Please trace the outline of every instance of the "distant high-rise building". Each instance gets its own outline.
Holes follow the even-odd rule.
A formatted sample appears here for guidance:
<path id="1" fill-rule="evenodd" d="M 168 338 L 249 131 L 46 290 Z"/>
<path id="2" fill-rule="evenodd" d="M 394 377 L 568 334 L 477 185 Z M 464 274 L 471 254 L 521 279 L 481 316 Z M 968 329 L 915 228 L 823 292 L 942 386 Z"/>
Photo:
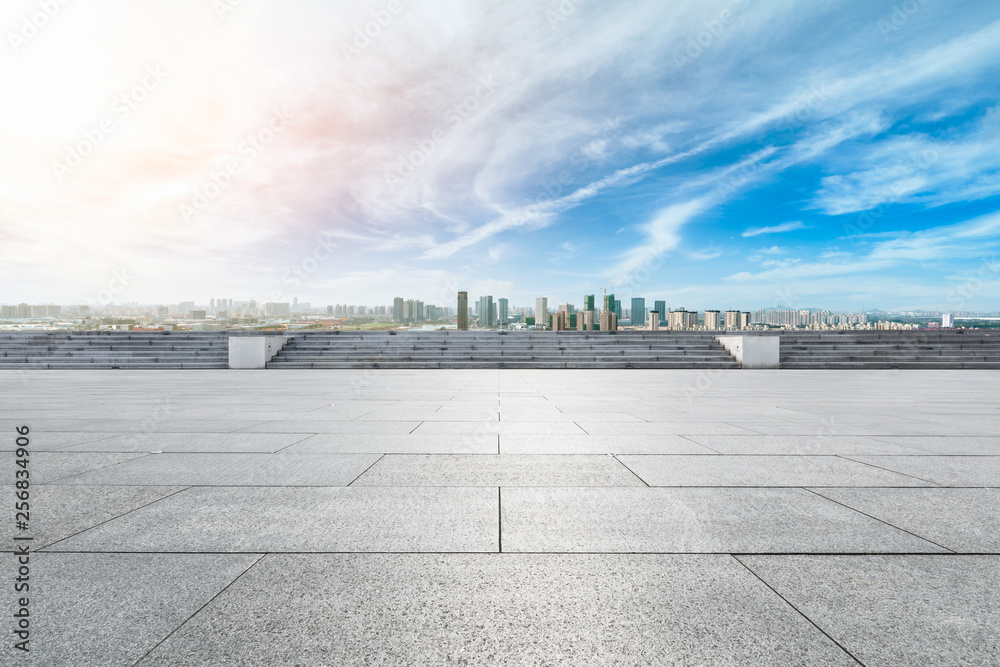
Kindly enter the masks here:
<path id="1" fill-rule="evenodd" d="M 331 317 L 334 313 L 334 309 L 333 305 L 328 305 L 326 308 L 326 314 Z"/>
<path id="2" fill-rule="evenodd" d="M 481 296 L 479 300 L 479 306 L 478 310 L 480 327 L 490 327 L 494 326 L 495 314 L 495 308 L 492 295 Z"/>
<path id="3" fill-rule="evenodd" d="M 584 295 L 584 304 L 583 311 L 595 311 L 595 295 Z"/>
<path id="4" fill-rule="evenodd" d="M 955 322 L 954 314 L 950 313 L 946 313 L 942 315 L 942 321 L 941 326 L 944 328 L 954 328 Z"/>
<path id="5" fill-rule="evenodd" d="M 468 330 L 469 313 L 468 298 L 468 293 L 465 291 L 459 291 L 457 297 L 457 328 L 460 330 Z"/>
<path id="6" fill-rule="evenodd" d="M 711 330 L 716 330 L 720 329 L 721 312 L 717 310 L 706 310 L 704 316 L 704 324 L 706 329 Z"/>
<path id="7" fill-rule="evenodd" d="M 612 310 L 604 309 L 606 310 L 601 311 L 600 322 L 600 330 L 605 331 L 616 331 L 617 329 L 618 319 L 616 313 Z"/>
<path id="8" fill-rule="evenodd" d="M 290 304 L 286 302 L 268 302 L 264 304 L 265 316 L 278 317 L 286 317 L 290 315 Z M 203 311 L 194 311 L 197 312 L 205 312 Z M 195 320 L 200 318 L 194 317 Z"/>
<path id="9" fill-rule="evenodd" d="M 633 326 L 643 326 L 645 323 L 646 313 L 645 302 L 645 298 L 641 297 L 633 297 L 631 300 L 630 315 L 630 321 Z"/>
<path id="10" fill-rule="evenodd" d="M 614 311 L 619 321 L 622 317 L 622 311 L 621 300 L 614 300 Z"/>
<path id="11" fill-rule="evenodd" d="M 201 320 L 206 319 L 208 313 L 204 310 L 191 310 L 191 319 Z"/>
<path id="12" fill-rule="evenodd" d="M 659 314 L 660 323 L 661 325 L 665 323 L 667 319 L 667 312 L 666 302 L 662 300 L 654 301 L 654 308 Z"/>
<path id="13" fill-rule="evenodd" d="M 548 312 L 548 304 L 547 297 L 536 298 L 535 309 L 535 320 L 536 326 L 543 328 L 547 326 Z"/>
<path id="14" fill-rule="evenodd" d="M 751 313 L 747 312 L 740 312 L 740 329 L 750 329 L 750 323 Z"/>
<path id="15" fill-rule="evenodd" d="M 497 315 L 498 324 L 502 327 L 508 324 L 509 313 L 508 298 L 501 298 L 498 300 Z"/>
<path id="16" fill-rule="evenodd" d="M 557 312 L 552 315 L 552 322 L 551 329 L 554 331 L 562 331 L 567 329 L 568 325 L 568 319 L 567 312 L 561 308 Z"/>
<path id="17" fill-rule="evenodd" d="M 398 323 L 404 322 L 405 314 L 405 300 L 401 297 L 395 297 L 393 301 L 393 308 L 392 321 Z"/>
<path id="18" fill-rule="evenodd" d="M 660 321 L 658 311 L 653 310 L 649 312 L 648 328 L 652 331 L 656 331 L 659 330 Z"/>
<path id="19" fill-rule="evenodd" d="M 669 328 L 677 330 L 686 330 L 693 329 L 697 324 L 697 312 L 691 311 L 687 311 L 683 308 L 670 312 L 668 322 Z"/>
<path id="20" fill-rule="evenodd" d="M 726 310 L 724 314 L 724 328 L 727 330 L 735 330 L 740 329 L 741 311 Z"/>
<path id="21" fill-rule="evenodd" d="M 614 294 L 605 294 L 604 299 L 603 310 L 605 311 L 616 312 L 615 307 L 615 301 Z"/>

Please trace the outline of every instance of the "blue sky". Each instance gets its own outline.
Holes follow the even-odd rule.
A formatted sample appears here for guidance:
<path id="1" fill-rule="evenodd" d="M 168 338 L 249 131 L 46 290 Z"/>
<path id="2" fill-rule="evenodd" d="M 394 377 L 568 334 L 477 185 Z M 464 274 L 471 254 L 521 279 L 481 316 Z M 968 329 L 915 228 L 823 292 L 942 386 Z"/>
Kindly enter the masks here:
<path id="1" fill-rule="evenodd" d="M 536 296 L 577 304 L 605 286 L 621 298 L 665 299 L 672 308 L 1000 309 L 1000 6 L 993 2 L 799 2 L 739 0 L 688 2 L 360 2 L 345 10 L 317 0 L 286 5 L 258 0 L 233 6 L 183 0 L 173 2 L 68 4 L 34 33 L 24 27 L 38 5 L 16 0 L 0 16 L 8 47 L 0 58 L 0 84 L 40 103 L 0 109 L 3 182 L 0 194 L 0 302 L 89 302 L 119 276 L 116 301 L 172 302 L 220 297 L 376 305 L 400 296 L 451 305 L 458 290 L 509 298 L 512 305 L 532 305 Z M 106 122 L 101 141 L 69 169 L 70 153 Z"/>

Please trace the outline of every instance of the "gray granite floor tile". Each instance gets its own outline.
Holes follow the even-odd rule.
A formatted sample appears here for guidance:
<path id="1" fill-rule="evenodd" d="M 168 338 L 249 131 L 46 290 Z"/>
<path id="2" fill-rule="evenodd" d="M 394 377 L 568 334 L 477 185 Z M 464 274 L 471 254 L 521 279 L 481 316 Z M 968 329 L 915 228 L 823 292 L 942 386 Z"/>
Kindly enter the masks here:
<path id="1" fill-rule="evenodd" d="M 114 465 L 149 455 L 138 453 L 108 453 L 43 451 L 29 455 L 29 471 L 32 484 L 46 484 L 73 475 Z M 12 456 L 4 467 L 10 466 L 10 478 L 13 479 L 14 462 Z"/>
<path id="2" fill-rule="evenodd" d="M 74 446 L 68 450 L 76 452 L 87 451 L 120 452 L 196 452 L 271 453 L 285 448 L 310 436 L 306 434 L 260 433 L 161 433 L 118 435 L 105 439 Z"/>
<path id="3" fill-rule="evenodd" d="M 1000 553 L 1000 489 L 980 489 L 926 488 L 922 489 L 814 489 L 821 495 L 958 552 Z"/>
<path id="4" fill-rule="evenodd" d="M 313 453 L 369 453 L 436 454 L 498 454 L 498 435 L 489 433 L 469 435 L 445 435 L 431 436 L 414 434 L 380 434 L 374 435 L 352 434 L 316 434 L 286 449 L 282 453 L 308 454 Z"/>
<path id="5" fill-rule="evenodd" d="M 931 481 L 942 486 L 1000 486 L 1000 456 L 950 456 L 928 455 L 926 456 L 854 456 L 850 458 L 887 469 Z"/>
<path id="6" fill-rule="evenodd" d="M 544 555 L 268 555 L 144 660 L 143 665 L 259 664 L 265 656 L 274 664 L 387 665 L 415 664 L 648 665 L 674 661 L 686 664 L 846 665 L 857 664 L 730 556 Z"/>
<path id="7" fill-rule="evenodd" d="M 934 486 L 929 482 L 884 470 L 839 457 L 827 456 L 739 456 L 721 455 L 701 456 L 641 455 L 619 455 L 618 459 L 650 486 L 850 486 Z"/>
<path id="8" fill-rule="evenodd" d="M 501 453 L 506 454 L 714 454 L 715 452 L 682 436 L 672 434 L 650 435 L 631 435 L 627 437 L 612 435 L 587 435 L 582 433 L 571 435 L 502 435 L 500 439 Z"/>
<path id="9" fill-rule="evenodd" d="M 562 487 L 597 486 L 643 486 L 643 482 L 612 457 L 604 455 L 495 455 L 491 456 L 469 455 L 401 455 L 393 454 L 382 457 L 354 482 L 353 486 L 377 486 L 394 487 L 417 486 L 535 486 Z"/>
<path id="10" fill-rule="evenodd" d="M 628 422 L 622 423 L 608 422 L 582 421 L 578 424 L 586 433 L 594 435 L 611 434 L 624 436 L 639 435 L 676 434 L 682 435 L 693 434 L 714 434 L 753 435 L 754 431 L 725 423 L 709 422 L 650 422 L 636 423 Z"/>
<path id="11" fill-rule="evenodd" d="M 556 489 L 502 488 L 502 526 L 503 552 L 718 553 L 829 553 L 946 552 L 940 547 L 801 489 L 748 489 L 592 488 Z"/>
<path id="12" fill-rule="evenodd" d="M 31 555 L 30 612 L 32 621 L 28 655 L 13 655 L 13 635 L 8 637 L 0 654 L 0 664 L 95 667 L 131 666 L 250 567 L 260 557 L 255 555 L 125 554 L 38 554 Z M 14 595 L 4 596 L 5 618 L 12 618 Z M 13 579 L 13 565 L 6 564 L 3 569 Z"/>
<path id="13" fill-rule="evenodd" d="M 1000 556 L 861 556 L 837 557 L 792 556 L 745 556 L 740 559 L 793 605 L 866 665 L 994 665 L 1000 663 L 1000 598 L 995 594 L 1000 582 Z"/>
<path id="14" fill-rule="evenodd" d="M 920 450 L 914 447 L 861 436 L 838 436 L 822 435 L 814 437 L 806 436 L 752 435 L 689 435 L 684 437 L 722 454 L 745 455 L 881 455 L 920 454 Z"/>
<path id="15" fill-rule="evenodd" d="M 418 421 L 382 421 L 378 422 L 353 420 L 349 421 L 325 420 L 281 420 L 263 423 L 240 431 L 242 433 L 303 433 L 307 434 L 330 433 L 373 434 L 406 434 L 413 430 L 422 423 Z"/>
<path id="16" fill-rule="evenodd" d="M 379 458 L 379 454 L 237 454 L 204 454 L 170 453 L 152 455 L 132 461 L 61 479 L 57 484 L 109 485 L 280 486 L 347 486 Z"/>
<path id="17" fill-rule="evenodd" d="M 908 453 L 914 454 L 927 453 L 945 455 L 985 455 L 1000 456 L 1000 436 L 878 436 L 878 440 L 914 450 Z M 873 454 L 893 454 L 897 452 L 869 452 Z"/>
<path id="18" fill-rule="evenodd" d="M 53 551 L 271 552 L 386 551 L 488 552 L 498 550 L 498 493 L 496 488 L 355 488 L 194 487 L 56 544 Z"/>
<path id="19" fill-rule="evenodd" d="M 104 440 L 117 435 L 116 433 L 100 432 L 46 432 L 31 430 L 29 434 L 29 448 L 33 451 L 55 451 L 87 443 Z M 13 429 L 5 432 L 13 436 L 0 439 L 0 452 L 13 452 L 18 448 Z"/>
<path id="20" fill-rule="evenodd" d="M 37 549 L 180 491 L 185 487 L 88 486 L 37 485 L 31 487 L 29 495 L 30 510 L 29 532 L 19 534 L 32 536 L 32 549 Z M 15 507 L 15 490 L 13 486 L 3 486 L 0 495 L 5 507 Z M 3 544 L 9 554 L 14 546 L 13 531 L 4 537 Z"/>

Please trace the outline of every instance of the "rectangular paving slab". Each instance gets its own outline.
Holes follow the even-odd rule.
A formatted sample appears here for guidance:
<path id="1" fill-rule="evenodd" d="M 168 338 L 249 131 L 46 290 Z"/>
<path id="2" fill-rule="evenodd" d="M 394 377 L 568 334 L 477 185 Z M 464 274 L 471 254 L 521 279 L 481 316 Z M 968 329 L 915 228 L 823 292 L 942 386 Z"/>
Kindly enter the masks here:
<path id="1" fill-rule="evenodd" d="M 421 421 L 366 421 L 352 420 L 348 421 L 326 420 L 281 420 L 267 422 L 240 430 L 246 433 L 303 433 L 307 434 L 326 433 L 374 434 L 405 434 L 410 432 L 420 425 Z"/>
<path id="2" fill-rule="evenodd" d="M 30 531 L 26 534 L 32 536 L 32 549 L 37 549 L 87 529 L 182 490 L 185 487 L 90 486 L 36 485 L 31 488 L 29 496 L 30 508 Z M 3 486 L 0 496 L 6 507 L 14 508 L 15 498 L 13 486 Z M 13 535 L 9 533 L 3 539 L 4 548 L 9 554 L 14 547 Z"/>
<path id="3" fill-rule="evenodd" d="M 284 453 L 308 454 L 343 453 L 365 453 L 462 454 L 497 454 L 499 435 L 487 433 L 474 435 L 421 435 L 413 434 L 319 434 L 313 435 L 286 449 Z"/>
<path id="4" fill-rule="evenodd" d="M 108 438 L 71 447 L 66 451 L 143 452 L 218 452 L 269 453 L 283 449 L 310 436 L 306 434 L 239 433 L 161 433 L 118 435 Z"/>
<path id="5" fill-rule="evenodd" d="M 189 485 L 212 486 L 347 486 L 379 458 L 378 454 L 241 454 L 237 453 L 213 454 L 166 453 L 151 455 L 132 461 L 59 480 L 58 484 L 111 485 Z"/>
<path id="6" fill-rule="evenodd" d="M 865 665 L 1000 665 L 1000 598 L 995 594 L 1000 584 L 1000 556 L 742 556 L 740 560 Z"/>
<path id="7" fill-rule="evenodd" d="M 905 486 L 933 486 L 928 482 L 834 456 L 739 456 L 717 455 L 700 456 L 620 455 L 619 459 L 650 486 Z"/>
<path id="8" fill-rule="evenodd" d="M 943 548 L 802 489 L 674 488 L 515 488 L 502 488 L 502 550 L 508 552 L 700 553 L 824 553 L 947 552 Z"/>
<path id="9" fill-rule="evenodd" d="M 911 489 L 814 489 L 821 495 L 958 552 L 1000 553 L 1000 489 L 968 488 L 915 488 Z"/>
<path id="10" fill-rule="evenodd" d="M 644 486 L 643 482 L 613 457 L 604 455 L 497 455 L 489 456 L 467 455 L 409 455 L 391 454 L 381 458 L 354 482 L 354 486 L 383 486 L 394 487 L 417 486 L 537 486 L 563 487 L 594 486 Z"/>
<path id="11" fill-rule="evenodd" d="M 194 487 L 51 546 L 54 551 L 188 552 L 404 552 L 423 551 L 446 552 L 498 551 L 498 492 L 496 488 L 358 488 Z"/>
<path id="12" fill-rule="evenodd" d="M 500 435 L 501 453 L 506 454 L 712 454 L 716 452 L 682 436 L 673 434 L 620 436 L 608 434 L 596 435 L 587 435 L 581 434 L 540 436 L 532 435 Z"/>
<path id="13" fill-rule="evenodd" d="M 12 648 L 13 635 L 7 638 L 1 651 L 0 664 L 105 666 L 109 667 L 133 665 L 248 569 L 261 556 L 253 555 L 180 554 L 55 554 L 37 553 L 30 556 L 32 566 L 28 594 L 31 618 L 30 653 L 19 657 Z M 14 595 L 4 596 L 4 617 L 12 619 Z"/>
<path id="14" fill-rule="evenodd" d="M 850 458 L 897 472 L 928 480 L 943 486 L 1000 486 L 1000 456 L 942 456 L 928 455 L 926 456 L 855 456 Z"/>
<path id="15" fill-rule="evenodd" d="M 725 556 L 554 555 L 268 555 L 153 652 L 142 665 L 259 664 L 265 655 L 271 664 L 403 664 L 646 665 L 659 664 L 848 665 L 857 664 L 735 560 Z"/>
<path id="16" fill-rule="evenodd" d="M 702 445 L 718 453 L 737 455 L 877 455 L 920 454 L 920 450 L 905 445 L 895 444 L 863 436 L 843 436 L 821 435 L 817 436 L 743 435 L 686 435 L 685 438 Z"/>
<path id="17" fill-rule="evenodd" d="M 71 476 L 148 456 L 148 454 L 132 453 L 62 452 L 50 451 L 44 451 L 30 454 L 28 466 L 32 484 L 39 484 L 50 483 Z M 9 460 L 13 470 L 13 455 Z"/>
<path id="18" fill-rule="evenodd" d="M 878 440 L 889 443 L 910 448 L 916 451 L 909 454 L 917 454 L 924 453 L 946 455 L 987 455 L 1000 456 L 1000 436 L 878 436 Z M 898 452 L 869 452 L 873 454 L 893 454 Z"/>

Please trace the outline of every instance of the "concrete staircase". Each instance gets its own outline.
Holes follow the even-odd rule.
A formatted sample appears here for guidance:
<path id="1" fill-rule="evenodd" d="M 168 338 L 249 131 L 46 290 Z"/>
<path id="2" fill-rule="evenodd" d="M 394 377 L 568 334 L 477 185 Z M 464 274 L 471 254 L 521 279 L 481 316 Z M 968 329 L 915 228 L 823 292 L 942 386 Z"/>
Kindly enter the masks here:
<path id="1" fill-rule="evenodd" d="M 266 367 L 275 369 L 340 368 L 734 368 L 739 366 L 713 337 L 723 332 L 631 331 L 609 332 L 540 332 L 454 331 L 414 332 L 298 332 Z M 228 338 L 233 332 L 0 332 L 0 369 L 228 369 Z M 780 355 L 781 369 L 1000 369 L 1000 330 L 920 330 L 908 331 L 781 331 Z"/>
<path id="2" fill-rule="evenodd" d="M 98 332 L 0 332 L 0 370 L 14 368 L 47 369 L 211 369 L 228 368 L 228 341 L 225 332 L 133 332 L 102 331 Z"/>
<path id="3" fill-rule="evenodd" d="M 739 368 L 710 332 L 544 332 L 452 331 L 419 332 L 362 332 L 350 331 L 298 333 L 266 367 L 276 369 L 337 368 L 587 368 Z"/>
<path id="4" fill-rule="evenodd" d="M 788 369 L 1000 369 L 1000 330 L 941 330 L 883 331 L 782 331 L 780 347 L 780 368 Z"/>

